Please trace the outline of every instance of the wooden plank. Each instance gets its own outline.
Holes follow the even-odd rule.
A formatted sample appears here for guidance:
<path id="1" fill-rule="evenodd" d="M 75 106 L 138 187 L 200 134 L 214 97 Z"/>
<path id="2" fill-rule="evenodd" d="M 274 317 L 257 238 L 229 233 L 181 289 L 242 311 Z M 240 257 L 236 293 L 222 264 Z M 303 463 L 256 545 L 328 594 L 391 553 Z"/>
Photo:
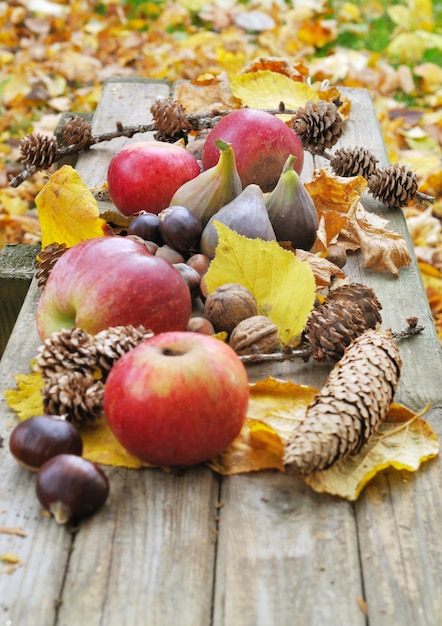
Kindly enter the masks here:
<path id="1" fill-rule="evenodd" d="M 2 249 L 0 253 L 0 358 L 3 353 L 19 312 L 23 303 L 34 273 L 34 268 L 35 258 L 39 250 L 40 246 L 31 245 L 7 244 Z"/>
<path id="2" fill-rule="evenodd" d="M 218 550 L 214 622 L 217 626 L 233 623 L 242 625 L 263 624 L 354 624 L 365 623 L 361 600 L 367 599 L 369 623 L 377 626 L 440 623 L 442 605 L 437 588 L 441 575 L 438 557 L 429 558 L 426 546 L 435 546 L 436 555 L 440 555 L 441 544 L 438 526 L 442 496 L 439 460 L 417 474 L 407 476 L 407 481 L 398 473 L 376 479 L 356 504 L 357 517 L 350 505 L 325 496 L 314 496 L 298 479 L 282 475 L 242 476 L 223 480 L 221 495 L 223 504 Z M 401 269 L 399 278 L 363 270 L 359 255 L 350 255 L 345 271 L 351 280 L 372 286 L 382 303 L 384 327 L 402 328 L 406 316 L 417 315 L 427 330 L 420 336 L 403 342 L 401 350 L 404 360 L 403 381 L 396 398 L 418 411 L 429 401 L 440 403 L 439 379 L 442 371 L 439 345 L 417 266 Z M 381 163 L 386 161 L 385 150 L 369 94 L 364 90 L 344 90 L 353 102 L 352 119 L 341 141 L 342 146 L 365 145 L 377 155 Z M 269 375 L 321 387 L 331 368 L 312 363 L 285 363 L 249 367 L 253 381 Z M 389 212 L 367 195 L 364 199 L 365 207 L 391 219 L 391 228 L 405 237 L 412 249 L 402 211 Z M 285 493 L 284 501 L 290 513 L 282 515 L 272 501 L 272 493 Z M 315 159 L 317 167 L 328 167 L 327 161 Z M 306 554 L 297 552 L 300 546 L 306 546 Z M 434 358 L 418 358 L 424 354 Z M 418 538 L 412 533 L 418 528 Z M 339 581 L 334 587 L 330 580 Z M 251 572 L 245 579 L 244 571 Z"/>
<path id="3" fill-rule="evenodd" d="M 76 625 L 80 621 L 92 626 L 104 623 L 109 626 L 125 623 L 143 623 L 147 615 L 153 623 L 165 626 L 175 622 L 178 614 L 180 624 L 191 626 L 209 623 L 212 598 L 212 581 L 215 556 L 214 529 L 215 503 L 218 496 L 218 481 L 206 467 L 189 471 L 182 478 L 159 470 L 135 471 L 108 470 L 112 493 L 106 512 L 99 522 L 94 518 L 80 527 L 67 571 L 59 620 L 65 626 Z M 94 134 L 112 131 L 117 121 L 132 125 L 151 122 L 149 108 L 156 97 L 169 95 L 169 83 L 163 82 L 110 80 L 105 84 L 102 97 L 93 120 Z M 76 168 L 89 186 L 101 186 L 105 179 L 108 165 L 114 153 L 129 140 L 120 137 L 104 145 L 95 146 L 77 162 Z M 141 137 L 135 135 L 132 142 Z"/>
<path id="4" fill-rule="evenodd" d="M 53 623 L 61 596 L 60 620 L 65 625 L 87 621 L 88 625 L 125 623 L 124 614 L 128 623 L 142 622 L 147 611 L 158 614 L 157 624 L 173 624 L 172 615 L 180 614 L 183 624 L 209 623 L 211 605 L 214 556 L 214 505 L 218 492 L 218 479 L 207 469 L 193 470 L 181 479 L 154 469 L 144 472 L 109 470 L 111 481 L 111 498 L 103 509 L 79 529 L 74 541 L 68 529 L 57 527 L 53 520 L 40 515 L 34 491 L 35 476 L 17 466 L 10 456 L 7 445 L 8 437 L 16 422 L 1 393 L 0 433 L 5 441 L 0 450 L 0 527 L 22 525 L 27 534 L 26 538 L 0 534 L 0 555 L 16 550 L 22 564 L 9 576 L 0 578 L 0 604 L 3 619 L 24 626 L 35 624 L 35 614 L 42 624 Z M 110 81 L 104 85 L 103 95 L 93 121 L 94 132 L 105 132 L 114 128 L 116 121 L 133 124 L 150 122 L 149 108 L 156 96 L 169 96 L 169 85 L 163 81 Z M 0 365 L 0 383 L 2 390 L 14 387 L 13 373 L 29 371 L 29 363 L 40 342 L 35 329 L 35 311 L 40 291 L 33 281 Z M 110 145 L 95 146 L 78 160 L 77 169 L 89 186 L 102 186 L 111 156 L 126 140 L 114 139 Z M 107 608 L 105 621 L 100 617 L 104 604 Z M 154 608 L 160 597 L 166 600 Z M 108 614 L 108 607 L 114 608 L 113 615 Z M 104 574 L 96 573 L 100 566 Z"/>

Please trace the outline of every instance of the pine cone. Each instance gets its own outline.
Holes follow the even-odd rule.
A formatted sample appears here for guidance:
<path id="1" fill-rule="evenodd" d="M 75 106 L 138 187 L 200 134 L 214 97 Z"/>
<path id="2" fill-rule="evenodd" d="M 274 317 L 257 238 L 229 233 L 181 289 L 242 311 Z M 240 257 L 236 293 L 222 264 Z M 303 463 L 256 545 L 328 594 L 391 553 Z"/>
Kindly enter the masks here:
<path id="1" fill-rule="evenodd" d="M 79 371 L 72 370 L 54 374 L 48 379 L 42 391 L 44 412 L 53 415 L 65 416 L 66 420 L 78 427 L 85 424 L 94 422 L 103 416 L 103 406 L 104 386 L 102 382 L 95 380 L 92 374 Z"/>
<path id="2" fill-rule="evenodd" d="M 36 269 L 36 277 L 38 286 L 41 287 L 45 285 L 54 265 L 66 250 L 67 248 L 65 244 L 52 243 L 45 247 L 39 254 L 35 265 Z"/>
<path id="3" fill-rule="evenodd" d="M 305 337 L 312 347 L 312 356 L 315 360 L 336 363 L 343 355 L 352 340 L 361 335 L 367 328 L 360 308 L 357 304 L 349 302 L 344 309 L 341 303 L 326 300 L 323 304 L 313 310 L 309 317 L 305 331 Z"/>
<path id="4" fill-rule="evenodd" d="M 291 120 L 291 126 L 301 141 L 303 148 L 314 154 L 322 154 L 326 148 L 330 148 L 334 146 L 343 133 L 343 121 L 335 104 L 320 100 L 316 102 L 307 102 L 305 106 L 300 108 Z"/>
<path id="5" fill-rule="evenodd" d="M 32 133 L 27 135 L 21 140 L 19 145 L 21 156 L 21 160 L 26 167 L 37 170 L 49 168 L 52 164 L 58 160 L 59 156 L 59 149 L 57 139 L 53 136 L 46 135 L 39 133 Z"/>
<path id="6" fill-rule="evenodd" d="M 45 379 L 49 379 L 56 375 L 68 372 L 74 370 L 81 375 L 92 374 L 95 368 L 97 360 L 97 351 L 94 342 L 94 337 L 82 329 L 77 327 L 73 327 L 52 333 L 38 349 L 33 368 L 36 371 L 40 371 Z"/>
<path id="7" fill-rule="evenodd" d="M 391 332 L 381 332 L 370 329 L 354 340 L 332 371 L 325 385 L 307 408 L 305 419 L 293 432 L 286 446 L 283 461 L 287 471 L 308 474 L 326 469 L 346 455 L 357 453 L 368 440 L 375 429 L 385 418 L 398 385 L 402 363 L 397 343 L 392 338 Z"/>
<path id="8" fill-rule="evenodd" d="M 367 149 L 362 147 L 356 147 L 354 148 L 346 148 L 338 149 L 330 160 L 330 164 L 334 173 L 338 176 L 346 177 L 361 176 L 367 179 L 376 171 L 377 160 L 374 154 Z"/>
<path id="9" fill-rule="evenodd" d="M 114 364 L 122 355 L 131 350 L 138 345 L 144 340 L 154 335 L 150 330 L 146 330 L 143 326 L 136 327 L 129 325 L 127 326 L 118 326 L 109 328 L 99 332 L 93 337 L 94 345 L 96 352 L 96 363 L 101 369 L 103 382 L 107 377 L 108 373 Z"/>
<path id="10" fill-rule="evenodd" d="M 373 289 L 360 283 L 348 283 L 334 289 L 327 296 L 327 301 L 338 301 L 342 304 L 346 305 L 350 302 L 357 304 L 360 308 L 366 325 L 366 329 L 374 329 L 382 321 L 380 313 L 382 306 L 377 297 Z"/>
<path id="11" fill-rule="evenodd" d="M 406 164 L 393 164 L 388 167 L 378 170 L 368 179 L 368 188 L 374 197 L 387 206 L 404 207 L 415 197 L 418 187 L 417 175 Z"/>
<path id="12" fill-rule="evenodd" d="M 315 360 L 336 363 L 343 355 L 345 350 L 354 339 L 369 329 L 375 328 L 381 321 L 380 311 L 382 307 L 372 289 L 357 283 L 352 283 L 340 287 L 330 292 L 324 303 L 315 308 L 310 315 L 305 330 L 305 337 L 312 347 L 312 356 Z"/>
<path id="13" fill-rule="evenodd" d="M 153 104 L 150 109 L 157 131 L 154 135 L 156 140 L 166 142 L 174 142 L 182 138 L 186 141 L 189 132 L 191 128 L 184 111 L 183 107 L 175 101 L 168 99 L 157 99 Z"/>
<path id="14" fill-rule="evenodd" d="M 92 127 L 88 119 L 77 115 L 70 115 L 65 121 L 61 131 L 63 143 L 65 146 L 74 147 L 79 151 L 80 151 L 96 143 L 92 135 Z"/>

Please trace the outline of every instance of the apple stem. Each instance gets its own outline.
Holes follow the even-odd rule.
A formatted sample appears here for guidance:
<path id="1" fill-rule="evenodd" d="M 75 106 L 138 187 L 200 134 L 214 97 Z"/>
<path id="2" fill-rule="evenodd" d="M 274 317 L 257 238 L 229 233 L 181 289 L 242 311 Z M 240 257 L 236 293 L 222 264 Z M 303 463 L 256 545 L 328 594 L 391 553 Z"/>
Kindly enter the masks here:
<path id="1" fill-rule="evenodd" d="M 296 358 L 301 358 L 306 361 L 308 360 L 312 353 L 312 347 L 308 344 L 304 344 L 301 348 L 295 349 L 288 348 L 287 351 L 264 354 L 254 354 L 240 355 L 239 357 L 245 364 L 249 363 L 253 363 L 273 361 L 277 362 L 281 361 L 292 360 Z M 402 330 L 392 331 L 392 337 L 397 341 L 414 336 L 422 332 L 426 328 L 422 325 L 418 325 L 416 318 L 412 317 L 407 320 L 408 326 Z"/>

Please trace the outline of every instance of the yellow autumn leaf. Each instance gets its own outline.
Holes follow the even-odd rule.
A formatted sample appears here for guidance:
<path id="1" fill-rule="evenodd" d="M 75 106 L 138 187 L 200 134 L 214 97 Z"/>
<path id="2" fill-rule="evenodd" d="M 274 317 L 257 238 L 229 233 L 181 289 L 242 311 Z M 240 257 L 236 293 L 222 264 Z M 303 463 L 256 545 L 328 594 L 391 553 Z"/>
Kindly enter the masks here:
<path id="1" fill-rule="evenodd" d="M 4 391 L 4 395 L 9 405 L 17 414 L 19 419 L 23 420 L 43 413 L 43 402 L 41 392 L 43 380 L 40 372 L 33 372 L 32 373 L 18 374 L 14 376 L 17 385 L 15 389 L 8 389 Z"/>
<path id="2" fill-rule="evenodd" d="M 95 463 L 132 469 L 137 469 L 143 467 L 154 467 L 129 454 L 115 438 L 109 427 L 104 417 L 97 423 L 87 427 L 82 428 L 81 433 L 83 444 L 83 457 Z"/>
<path id="3" fill-rule="evenodd" d="M 100 216 L 97 202 L 93 195 L 76 170 L 69 165 L 65 165 L 51 175 L 50 179 L 44 186 L 35 198 L 42 235 L 42 249 L 53 243 L 65 244 L 69 248 L 84 240 L 104 236 L 107 224 Z"/>
<path id="4" fill-rule="evenodd" d="M 230 475 L 269 469 L 284 470 L 282 461 L 285 443 L 290 433 L 303 418 L 306 407 L 317 392 L 317 389 L 268 377 L 267 379 L 250 385 L 250 394 L 247 418 L 239 435 L 231 445 L 221 454 L 212 459 L 208 464 L 213 471 L 223 475 Z"/>
<path id="5" fill-rule="evenodd" d="M 320 493 L 326 493 L 339 496 L 354 502 L 359 496 L 366 484 L 378 473 L 390 467 L 400 470 L 417 471 L 422 463 L 438 455 L 439 451 L 439 440 L 429 425 L 422 417 L 403 406 L 393 403 L 385 421 L 357 455 L 347 457 L 334 464 L 330 469 L 307 476 L 303 479 L 311 488 Z"/>
<path id="6" fill-rule="evenodd" d="M 296 109 L 305 105 L 307 101 L 317 101 L 319 98 L 318 93 L 305 83 L 295 81 L 281 73 L 268 70 L 259 70 L 254 72 L 229 76 L 230 83 L 232 94 L 241 100 L 243 106 L 259 109 L 278 109 L 278 105 L 282 101 L 287 109 Z"/>
<path id="7" fill-rule="evenodd" d="M 256 239 L 249 239 L 237 233 L 221 223 L 214 221 L 219 237 L 215 255 L 205 276 L 205 283 L 209 292 L 226 283 L 235 282 L 247 287 L 254 295 L 257 301 L 260 314 L 267 315 L 278 328 L 281 342 L 285 345 L 295 346 L 299 344 L 299 339 L 314 304 L 316 286 L 314 276 L 309 263 L 300 260 L 291 252 L 283 249 L 275 242 Z"/>

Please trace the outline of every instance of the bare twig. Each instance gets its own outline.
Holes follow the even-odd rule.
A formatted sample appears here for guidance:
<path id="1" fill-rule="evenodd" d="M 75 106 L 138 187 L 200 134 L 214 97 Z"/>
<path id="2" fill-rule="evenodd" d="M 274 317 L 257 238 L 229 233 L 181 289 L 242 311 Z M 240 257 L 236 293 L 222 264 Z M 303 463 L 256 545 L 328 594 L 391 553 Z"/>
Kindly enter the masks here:
<path id="1" fill-rule="evenodd" d="M 265 362 L 279 362 L 301 358 L 306 361 L 308 360 L 312 353 L 312 349 L 309 344 L 305 344 L 300 348 L 285 352 L 278 352 L 266 354 L 256 354 L 240 355 L 239 358 L 246 364 Z M 422 325 L 417 325 L 417 318 L 410 318 L 407 328 L 397 331 L 392 331 L 393 338 L 397 341 L 411 337 L 421 333 L 426 328 Z"/>

